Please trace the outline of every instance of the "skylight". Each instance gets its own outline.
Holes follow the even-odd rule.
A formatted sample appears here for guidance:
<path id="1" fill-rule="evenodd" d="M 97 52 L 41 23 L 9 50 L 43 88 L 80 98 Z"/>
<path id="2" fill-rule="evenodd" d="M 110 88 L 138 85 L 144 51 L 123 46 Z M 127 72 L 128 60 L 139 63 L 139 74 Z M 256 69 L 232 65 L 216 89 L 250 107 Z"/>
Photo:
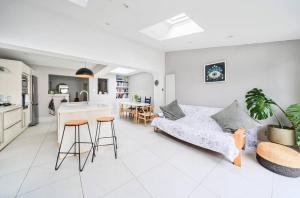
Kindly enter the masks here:
<path id="1" fill-rule="evenodd" d="M 152 38 L 159 40 L 165 40 L 188 35 L 196 33 L 202 32 L 205 30 L 202 28 L 195 22 L 184 13 L 182 13 L 175 16 L 165 20 L 146 28 L 141 30 L 140 32 Z"/>
<path id="2" fill-rule="evenodd" d="M 137 70 L 127 68 L 119 67 L 116 68 L 110 71 L 112 73 L 121 74 L 125 75 L 130 74 L 136 71 Z"/>
<path id="3" fill-rule="evenodd" d="M 88 0 L 68 0 L 71 2 L 77 5 L 82 7 L 86 7 L 86 6 L 88 2 Z"/>

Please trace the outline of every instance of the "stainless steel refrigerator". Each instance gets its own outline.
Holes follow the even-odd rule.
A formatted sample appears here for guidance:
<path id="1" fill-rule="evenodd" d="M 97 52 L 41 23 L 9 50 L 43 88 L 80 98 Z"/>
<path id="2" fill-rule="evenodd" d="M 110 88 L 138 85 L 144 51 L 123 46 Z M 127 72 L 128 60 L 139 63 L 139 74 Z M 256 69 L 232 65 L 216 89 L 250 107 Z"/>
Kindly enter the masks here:
<path id="1" fill-rule="evenodd" d="M 39 123 L 39 119 L 38 102 L 38 84 L 37 77 L 32 75 L 32 106 L 31 121 L 30 126 L 33 126 L 38 124 Z"/>

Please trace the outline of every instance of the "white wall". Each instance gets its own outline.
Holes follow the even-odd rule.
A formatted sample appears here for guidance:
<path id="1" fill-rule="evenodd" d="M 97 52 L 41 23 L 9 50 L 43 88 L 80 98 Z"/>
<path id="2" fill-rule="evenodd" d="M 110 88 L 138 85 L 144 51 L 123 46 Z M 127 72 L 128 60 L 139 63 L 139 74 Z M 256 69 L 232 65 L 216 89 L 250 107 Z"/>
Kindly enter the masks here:
<path id="1" fill-rule="evenodd" d="M 151 97 L 151 101 L 153 104 L 154 90 L 154 86 L 153 88 L 154 83 L 153 76 L 151 73 L 146 73 L 142 72 L 144 73 L 139 73 L 128 77 L 129 87 L 129 92 L 131 96 L 136 94 L 142 97 L 142 101 L 144 101 L 145 95 L 147 98 Z"/>
<path id="2" fill-rule="evenodd" d="M 113 109 L 113 110 L 115 113 L 117 108 L 116 93 L 116 75 L 114 74 L 109 74 L 99 77 L 100 78 L 104 78 L 108 79 L 108 94 L 98 94 L 98 78 L 92 78 L 89 79 L 90 98 L 90 101 L 93 102 L 101 103 L 105 104 L 112 105 Z"/>
<path id="3" fill-rule="evenodd" d="M 159 104 L 163 103 L 164 95 L 162 89 L 164 85 L 164 75 L 165 55 L 162 51 L 131 41 L 118 37 L 98 28 L 86 25 L 58 13 L 51 12 L 45 8 L 37 6 L 26 1 L 20 1 L 2 0 L 0 7 L 0 46 L 14 48 L 20 48 L 37 52 L 50 53 L 57 55 L 65 55 L 74 57 L 78 57 L 84 60 L 91 60 L 96 63 L 103 64 L 121 65 L 141 69 L 153 73 L 155 78 L 161 82 L 159 86 L 155 88 L 155 103 Z"/>
<path id="4" fill-rule="evenodd" d="M 244 99 L 246 92 L 255 87 L 263 89 L 267 95 L 283 106 L 300 102 L 300 80 L 299 76 L 300 72 L 300 40 L 293 41 L 277 42 L 263 44 L 247 45 L 231 47 L 210 48 L 206 49 L 191 50 L 166 53 L 166 74 L 173 73 L 176 75 L 176 97 L 180 103 L 186 104 L 203 105 L 219 107 L 225 107 L 237 99 L 244 104 Z M 203 67 L 205 64 L 226 59 L 226 83 L 216 83 L 210 84 L 204 83 Z"/>

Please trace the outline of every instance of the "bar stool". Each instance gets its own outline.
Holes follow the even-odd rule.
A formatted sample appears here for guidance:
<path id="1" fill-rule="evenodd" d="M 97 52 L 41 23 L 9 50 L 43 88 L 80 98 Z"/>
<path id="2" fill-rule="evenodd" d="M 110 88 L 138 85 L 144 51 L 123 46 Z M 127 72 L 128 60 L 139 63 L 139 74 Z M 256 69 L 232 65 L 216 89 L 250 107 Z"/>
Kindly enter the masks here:
<path id="1" fill-rule="evenodd" d="M 99 146 L 104 146 L 113 145 L 114 147 L 115 160 L 116 158 L 117 160 L 117 138 L 115 134 L 114 123 L 114 117 L 101 117 L 96 119 L 97 123 L 96 133 L 95 137 L 94 146 L 94 151 L 92 159 L 92 163 L 95 156 L 96 156 L 95 151 L 96 150 L 95 148 L 97 147 L 97 152 Z M 101 129 L 101 125 L 102 123 L 106 123 L 109 122 L 111 123 L 111 128 L 112 136 L 101 137 L 100 134 Z M 113 142 L 112 144 L 99 144 L 99 140 L 101 139 L 105 139 L 106 138 L 112 138 Z"/>
<path id="2" fill-rule="evenodd" d="M 92 138 L 90 131 L 89 124 L 87 120 L 71 120 L 64 123 L 64 127 L 62 136 L 58 153 L 55 168 L 57 171 L 69 153 L 70 154 L 79 155 L 79 171 L 82 171 L 86 163 L 92 149 L 94 150 L 94 148 Z M 65 131 L 66 127 L 75 127 L 75 137 L 74 142 L 70 148 L 67 152 L 62 152 L 61 149 Z M 91 144 L 91 148 L 84 162 L 83 166 L 81 166 L 81 162 L 80 145 L 82 144 Z M 82 126 L 83 125 L 87 125 L 89 133 L 90 138 L 90 142 L 81 142 L 80 139 L 80 126 Z M 65 155 L 61 162 L 58 164 L 60 154 L 65 154 Z M 73 147 L 74 147 L 75 152 L 70 152 Z M 76 146 L 78 143 L 78 151 L 77 153 Z M 76 132 L 76 130 L 77 131 L 77 135 Z"/>

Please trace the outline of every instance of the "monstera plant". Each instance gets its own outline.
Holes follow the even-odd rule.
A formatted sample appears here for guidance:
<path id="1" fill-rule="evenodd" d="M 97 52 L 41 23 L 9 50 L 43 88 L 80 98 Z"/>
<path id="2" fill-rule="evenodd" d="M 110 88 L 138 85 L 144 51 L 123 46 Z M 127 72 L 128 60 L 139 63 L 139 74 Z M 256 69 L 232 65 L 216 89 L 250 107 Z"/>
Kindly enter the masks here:
<path id="1" fill-rule="evenodd" d="M 273 100 L 265 95 L 262 89 L 255 88 L 247 92 L 246 96 L 246 100 L 247 108 L 250 112 L 250 116 L 258 120 L 264 120 L 274 116 L 278 123 L 278 125 L 269 125 L 269 134 L 268 136 L 271 141 L 282 144 L 289 145 L 293 145 L 296 143 L 300 148 L 300 103 L 291 105 L 285 110 L 280 106 Z M 279 109 L 289 122 L 289 124 L 285 125 L 276 114 L 276 109 Z"/>

